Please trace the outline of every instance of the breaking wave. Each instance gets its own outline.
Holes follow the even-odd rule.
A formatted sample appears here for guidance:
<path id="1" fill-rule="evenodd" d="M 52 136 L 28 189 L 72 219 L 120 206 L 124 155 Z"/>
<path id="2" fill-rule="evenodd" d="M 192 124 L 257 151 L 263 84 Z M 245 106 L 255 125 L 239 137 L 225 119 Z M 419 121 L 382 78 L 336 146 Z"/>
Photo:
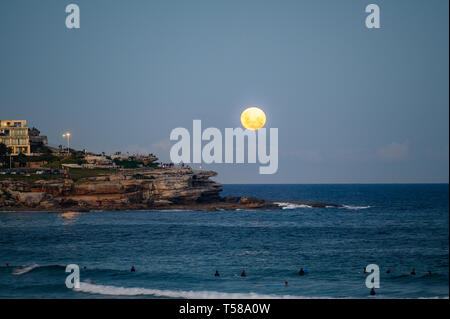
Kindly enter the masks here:
<path id="1" fill-rule="evenodd" d="M 297 299 L 305 297 L 290 295 L 280 295 L 260 294 L 251 292 L 247 293 L 231 293 L 212 291 L 194 291 L 172 290 L 165 290 L 142 288 L 134 288 L 120 287 L 108 285 L 100 285 L 83 282 L 80 284 L 80 288 L 74 288 L 74 291 L 77 291 L 87 293 L 104 295 L 125 296 L 130 296 L 149 295 L 159 297 L 177 298 L 196 299 Z"/>
<path id="2" fill-rule="evenodd" d="M 289 202 L 275 202 L 275 204 L 276 204 L 283 209 L 287 209 L 306 208 L 312 208 L 314 207 L 309 205 L 303 204 L 297 204 Z M 364 206 L 346 205 L 338 206 L 326 205 L 325 208 L 338 208 L 352 210 L 358 210 L 371 208 L 371 206 Z"/>
<path id="3" fill-rule="evenodd" d="M 276 202 L 274 203 L 281 207 L 283 208 L 281 209 L 288 209 L 305 208 L 311 208 L 313 207 L 308 205 L 302 204 L 298 204 L 286 202 Z"/>
<path id="4" fill-rule="evenodd" d="M 15 268 L 12 272 L 13 275 L 21 275 L 29 272 L 38 267 L 39 267 L 39 265 L 35 263 L 30 265 L 22 267 L 18 268 L 20 267 Z"/>
<path id="5" fill-rule="evenodd" d="M 352 210 L 358 210 L 371 208 L 371 206 L 359 206 L 347 205 L 343 205 L 341 208 Z"/>

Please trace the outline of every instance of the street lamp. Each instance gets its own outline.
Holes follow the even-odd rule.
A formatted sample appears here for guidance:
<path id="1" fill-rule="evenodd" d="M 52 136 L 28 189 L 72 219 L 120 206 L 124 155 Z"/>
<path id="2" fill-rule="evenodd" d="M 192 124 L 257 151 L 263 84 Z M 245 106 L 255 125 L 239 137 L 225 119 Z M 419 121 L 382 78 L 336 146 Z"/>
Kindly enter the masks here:
<path id="1" fill-rule="evenodd" d="M 69 155 L 70 149 L 70 136 L 71 136 L 70 132 L 67 132 L 62 135 L 63 138 L 67 138 L 67 152 Z"/>

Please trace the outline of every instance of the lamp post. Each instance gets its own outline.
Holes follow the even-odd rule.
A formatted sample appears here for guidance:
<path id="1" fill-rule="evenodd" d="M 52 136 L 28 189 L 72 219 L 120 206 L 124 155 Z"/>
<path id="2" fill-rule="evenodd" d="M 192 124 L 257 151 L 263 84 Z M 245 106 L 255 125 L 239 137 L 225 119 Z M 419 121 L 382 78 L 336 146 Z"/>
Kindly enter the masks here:
<path id="1" fill-rule="evenodd" d="M 67 132 L 61 136 L 64 138 L 67 138 L 67 154 L 69 154 L 70 150 L 70 136 L 71 136 L 70 132 Z"/>

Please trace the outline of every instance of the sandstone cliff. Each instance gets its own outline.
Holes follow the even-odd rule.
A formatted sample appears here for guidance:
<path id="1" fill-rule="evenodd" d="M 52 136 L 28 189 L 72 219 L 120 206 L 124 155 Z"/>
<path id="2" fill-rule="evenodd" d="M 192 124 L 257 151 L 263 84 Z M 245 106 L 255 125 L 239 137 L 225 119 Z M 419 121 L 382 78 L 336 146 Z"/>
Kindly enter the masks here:
<path id="1" fill-rule="evenodd" d="M 186 204 L 196 202 L 210 202 L 220 199 L 221 185 L 211 180 L 210 177 L 215 176 L 216 172 L 173 169 L 134 169 L 90 177 L 77 181 L 67 178 L 57 178 L 46 180 L 38 180 L 30 181 L 11 178 L 0 181 L 0 208 L 4 210 L 8 208 L 15 208 L 54 209 L 67 208 L 90 209 L 141 209 L 178 204 Z"/>
<path id="2" fill-rule="evenodd" d="M 211 171 L 169 168 L 167 169 L 132 169 L 102 174 L 77 180 L 66 177 L 56 177 L 51 179 L 31 180 L 10 178 L 0 181 L 0 210 L 105 210 L 148 209 L 168 209 L 172 208 L 212 210 L 221 209 L 254 208 L 273 208 L 278 207 L 271 202 L 252 198 L 238 197 L 222 198 L 219 194 L 222 190 L 221 184 L 209 179 L 218 174 Z"/>

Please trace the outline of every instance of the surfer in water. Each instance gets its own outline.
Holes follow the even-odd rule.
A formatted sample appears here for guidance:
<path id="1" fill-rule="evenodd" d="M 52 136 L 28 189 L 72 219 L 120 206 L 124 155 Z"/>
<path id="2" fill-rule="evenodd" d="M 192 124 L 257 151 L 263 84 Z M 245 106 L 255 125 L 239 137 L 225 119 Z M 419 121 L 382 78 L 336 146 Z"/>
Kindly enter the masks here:
<path id="1" fill-rule="evenodd" d="M 131 268 L 131 272 L 135 272 L 135 269 L 134 264 Z"/>
<path id="2" fill-rule="evenodd" d="M 303 268 L 302 267 L 299 271 L 299 275 L 301 276 L 305 275 L 305 272 Z"/>
<path id="3" fill-rule="evenodd" d="M 246 274 L 245 269 L 244 269 L 241 274 L 241 277 L 246 277 Z"/>
<path id="4" fill-rule="evenodd" d="M 366 268 L 365 266 L 363 272 L 364 274 L 368 273 L 366 269 Z"/>
<path id="5" fill-rule="evenodd" d="M 416 275 L 416 271 L 414 267 L 411 272 L 411 275 Z"/>
<path id="6" fill-rule="evenodd" d="M 386 272 L 388 274 L 392 273 L 391 272 L 391 268 L 388 268 Z"/>
<path id="7" fill-rule="evenodd" d="M 371 294 L 372 296 L 376 295 L 375 289 L 373 288 L 371 288 L 370 292 L 370 296 Z"/>
<path id="8" fill-rule="evenodd" d="M 288 282 L 286 280 L 284 284 L 286 286 L 288 286 Z"/>
<path id="9" fill-rule="evenodd" d="M 216 270 L 214 275 L 215 277 L 219 277 L 220 275 L 218 271 L 219 270 Z"/>

